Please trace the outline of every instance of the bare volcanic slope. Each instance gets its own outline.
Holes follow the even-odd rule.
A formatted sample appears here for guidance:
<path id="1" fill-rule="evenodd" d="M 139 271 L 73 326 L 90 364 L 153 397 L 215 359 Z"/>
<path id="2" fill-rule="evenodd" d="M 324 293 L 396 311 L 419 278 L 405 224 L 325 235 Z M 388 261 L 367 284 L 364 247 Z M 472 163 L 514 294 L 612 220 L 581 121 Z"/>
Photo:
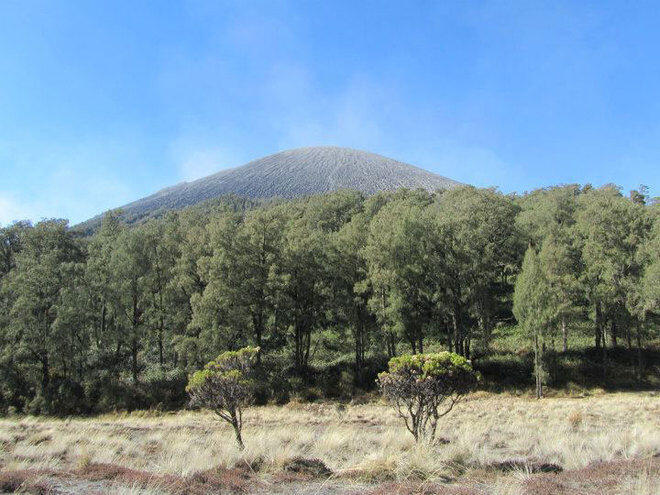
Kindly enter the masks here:
<path id="1" fill-rule="evenodd" d="M 157 211 L 178 209 L 227 194 L 251 198 L 291 198 L 316 194 L 343 189 L 357 190 L 368 194 L 402 188 L 435 190 L 456 187 L 458 182 L 411 165 L 369 152 L 339 147 L 308 147 L 284 151 L 258 159 L 239 167 L 223 170 L 207 177 L 173 186 L 121 207 L 125 216 L 134 219 L 149 216 Z M 97 223 L 100 217 L 95 217 L 80 226 Z"/>

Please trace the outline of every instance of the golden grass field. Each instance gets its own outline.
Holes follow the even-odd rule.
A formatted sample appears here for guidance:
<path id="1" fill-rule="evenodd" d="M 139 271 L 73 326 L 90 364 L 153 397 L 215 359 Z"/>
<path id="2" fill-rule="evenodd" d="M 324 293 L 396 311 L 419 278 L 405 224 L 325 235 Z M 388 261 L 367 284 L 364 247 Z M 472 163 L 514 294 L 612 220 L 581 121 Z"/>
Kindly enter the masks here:
<path id="1" fill-rule="evenodd" d="M 432 445 L 416 445 L 393 410 L 384 404 L 351 405 L 290 403 L 284 406 L 251 407 L 247 412 L 243 438 L 247 447 L 242 453 L 236 448 L 230 428 L 210 413 L 199 412 L 114 414 L 85 419 L 9 418 L 0 420 L 2 480 L 0 488 L 8 491 L 20 489 L 40 493 L 276 493 L 483 494 L 510 495 L 528 493 L 609 493 L 660 494 L 659 466 L 660 444 L 660 395 L 652 393 L 616 393 L 577 398 L 547 398 L 542 400 L 476 393 L 457 406 L 438 427 L 438 441 Z M 329 475 L 290 469 L 291 458 L 320 459 L 333 473 Z M 531 473 L 539 462 L 563 467 L 563 473 Z"/>

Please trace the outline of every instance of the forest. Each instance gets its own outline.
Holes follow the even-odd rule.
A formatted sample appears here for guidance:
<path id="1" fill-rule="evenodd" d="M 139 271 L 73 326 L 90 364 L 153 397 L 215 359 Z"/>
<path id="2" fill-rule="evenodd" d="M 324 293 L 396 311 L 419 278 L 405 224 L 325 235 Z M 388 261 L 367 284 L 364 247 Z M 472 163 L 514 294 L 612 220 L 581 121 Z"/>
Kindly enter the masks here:
<path id="1" fill-rule="evenodd" d="M 344 399 L 373 389 L 376 375 L 385 369 L 388 357 L 446 349 L 467 357 L 484 376 L 482 387 L 533 387 L 532 368 L 547 370 L 536 378 L 549 385 L 566 386 L 581 379 L 598 386 L 648 387 L 657 384 L 660 288 L 660 210 L 643 187 L 624 196 L 618 186 L 565 185 L 518 195 L 467 186 L 435 193 L 404 190 L 367 196 L 349 190 L 295 200 L 250 201 L 229 197 L 129 224 L 120 221 L 118 212 L 107 213 L 96 232 L 84 232 L 59 219 L 15 223 L 0 229 L 0 412 L 63 415 L 146 408 L 184 408 L 188 376 L 223 351 L 250 346 L 259 347 L 257 401 L 282 403 L 297 395 L 309 400 L 327 397 Z"/>

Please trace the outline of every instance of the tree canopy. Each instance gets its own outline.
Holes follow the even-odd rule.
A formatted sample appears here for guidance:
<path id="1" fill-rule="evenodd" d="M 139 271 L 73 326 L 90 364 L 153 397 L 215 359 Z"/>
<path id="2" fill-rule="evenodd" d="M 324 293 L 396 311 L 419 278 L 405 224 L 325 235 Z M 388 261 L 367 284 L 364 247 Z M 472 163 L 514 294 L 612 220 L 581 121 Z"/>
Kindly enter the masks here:
<path id="1" fill-rule="evenodd" d="M 492 353 L 492 337 L 502 329 L 517 326 L 538 351 L 537 370 L 544 371 L 543 348 L 555 349 L 555 338 L 561 335 L 562 351 L 568 352 L 571 335 L 588 335 L 605 369 L 611 347 L 642 348 L 658 336 L 660 269 L 660 224 L 657 204 L 649 204 L 643 188 L 626 198 L 618 188 L 569 185 L 544 189 L 521 195 L 504 195 L 495 190 L 466 187 L 436 192 L 399 190 L 366 196 L 350 190 L 288 201 L 258 202 L 219 202 L 172 212 L 134 224 L 123 223 L 117 211 L 106 214 L 99 230 L 90 236 L 69 227 L 65 220 L 17 223 L 0 229 L 0 410 L 63 414 L 154 406 L 175 407 L 184 404 L 187 377 L 223 352 L 251 346 L 260 348 L 254 362 L 259 400 L 283 400 L 293 391 L 351 380 L 351 387 L 368 389 L 391 356 L 448 350 L 475 363 Z M 327 373 L 314 374 L 313 369 L 320 362 L 327 364 Z"/>

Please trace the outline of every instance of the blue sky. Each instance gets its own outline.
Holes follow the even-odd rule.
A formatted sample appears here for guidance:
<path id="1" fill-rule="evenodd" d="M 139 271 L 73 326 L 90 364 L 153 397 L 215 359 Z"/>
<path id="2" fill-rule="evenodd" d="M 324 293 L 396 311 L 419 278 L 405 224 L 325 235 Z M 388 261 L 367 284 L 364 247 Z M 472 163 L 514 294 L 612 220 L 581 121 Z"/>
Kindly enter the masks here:
<path id="1" fill-rule="evenodd" d="M 312 2 L 128 1 L 122 2 L 1 0 L 0 5 L 0 225 L 19 218 L 66 217 L 76 222 L 178 182 L 197 178 L 286 148 L 329 143 L 377 152 L 478 186 L 496 186 L 506 193 L 567 182 L 617 183 L 627 190 L 646 183 L 657 196 L 660 177 L 660 10 L 654 2 L 572 2 L 324 1 Z"/>

